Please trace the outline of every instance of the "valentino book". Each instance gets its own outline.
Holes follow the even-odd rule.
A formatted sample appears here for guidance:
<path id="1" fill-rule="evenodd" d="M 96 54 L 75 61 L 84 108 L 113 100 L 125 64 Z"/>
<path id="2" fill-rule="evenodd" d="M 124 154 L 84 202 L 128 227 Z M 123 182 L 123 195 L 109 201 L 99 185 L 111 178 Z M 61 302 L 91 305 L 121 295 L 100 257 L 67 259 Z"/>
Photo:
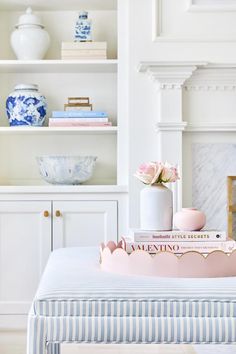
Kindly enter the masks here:
<path id="1" fill-rule="evenodd" d="M 165 242 L 161 241 L 147 242 L 134 242 L 127 238 L 122 238 L 122 248 L 126 250 L 126 252 L 130 254 L 134 251 L 139 250 L 145 251 L 151 254 L 155 254 L 161 252 L 170 252 L 176 254 L 182 254 L 191 251 L 195 251 L 200 253 L 207 254 L 214 251 L 222 251 L 226 253 L 230 253 L 236 249 L 236 242 L 233 240 L 229 240 L 218 242 L 220 241 L 211 241 L 207 242 L 203 241 L 187 241 L 181 242 L 183 241 Z"/>

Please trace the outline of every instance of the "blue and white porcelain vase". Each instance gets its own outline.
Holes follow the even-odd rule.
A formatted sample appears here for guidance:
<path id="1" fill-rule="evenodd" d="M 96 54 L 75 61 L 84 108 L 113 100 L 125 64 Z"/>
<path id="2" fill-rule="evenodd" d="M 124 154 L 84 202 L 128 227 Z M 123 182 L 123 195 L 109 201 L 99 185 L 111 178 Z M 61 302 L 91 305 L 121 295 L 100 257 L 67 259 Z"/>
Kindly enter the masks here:
<path id="1" fill-rule="evenodd" d="M 91 20 L 88 19 L 88 12 L 84 11 L 80 13 L 79 12 L 79 16 L 75 26 L 75 41 L 84 42 L 88 41 L 92 41 L 92 25 Z"/>
<path id="2" fill-rule="evenodd" d="M 47 106 L 46 99 L 38 90 L 38 85 L 32 84 L 20 84 L 15 87 L 14 91 L 8 97 L 6 103 L 6 108 L 7 114 L 9 121 L 10 126 L 42 126 L 44 122 L 46 116 L 46 112 Z"/>

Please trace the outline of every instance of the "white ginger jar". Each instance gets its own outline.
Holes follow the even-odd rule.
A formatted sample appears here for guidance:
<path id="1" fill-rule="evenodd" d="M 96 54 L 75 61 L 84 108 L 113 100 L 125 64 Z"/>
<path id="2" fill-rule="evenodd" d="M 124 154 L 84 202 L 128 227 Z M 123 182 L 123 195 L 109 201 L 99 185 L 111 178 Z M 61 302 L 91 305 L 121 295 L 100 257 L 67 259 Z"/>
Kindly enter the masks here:
<path id="1" fill-rule="evenodd" d="M 12 32 L 11 37 L 11 45 L 14 52 L 18 60 L 39 60 L 43 59 L 49 47 L 50 43 L 50 38 L 48 32 L 44 28 L 39 17 L 33 13 L 32 9 L 29 7 L 23 15 L 19 19 L 18 23 L 15 27 L 16 29 Z"/>

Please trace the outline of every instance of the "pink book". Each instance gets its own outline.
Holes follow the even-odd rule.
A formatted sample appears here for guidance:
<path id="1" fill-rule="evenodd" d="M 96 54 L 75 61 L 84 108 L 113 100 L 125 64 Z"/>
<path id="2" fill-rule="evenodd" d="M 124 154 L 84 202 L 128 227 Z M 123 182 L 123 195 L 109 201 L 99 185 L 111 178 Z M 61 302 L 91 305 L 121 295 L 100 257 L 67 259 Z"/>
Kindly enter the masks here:
<path id="1" fill-rule="evenodd" d="M 195 251 L 197 252 L 206 254 L 215 251 L 219 250 L 227 253 L 231 253 L 236 247 L 236 243 L 234 240 L 222 241 L 223 242 L 215 241 L 210 241 L 206 242 L 202 241 L 188 241 L 164 242 L 160 241 L 148 242 L 133 242 L 126 238 L 122 238 L 122 246 L 126 251 L 127 253 L 131 253 L 136 250 L 142 250 L 147 252 L 151 254 L 155 254 L 159 252 L 170 252 L 175 254 L 179 254 L 191 251 Z"/>
<path id="2" fill-rule="evenodd" d="M 87 122 L 89 123 L 84 122 L 78 123 L 80 122 L 50 122 L 49 120 L 49 127 L 103 127 L 112 126 L 112 123 L 110 122 L 96 122 Z"/>

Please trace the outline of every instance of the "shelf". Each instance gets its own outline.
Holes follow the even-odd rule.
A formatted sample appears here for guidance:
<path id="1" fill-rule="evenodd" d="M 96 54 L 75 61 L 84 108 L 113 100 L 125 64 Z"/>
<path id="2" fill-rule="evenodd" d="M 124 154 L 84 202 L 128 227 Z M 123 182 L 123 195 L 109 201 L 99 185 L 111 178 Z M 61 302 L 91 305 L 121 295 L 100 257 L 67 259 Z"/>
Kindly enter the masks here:
<path id="1" fill-rule="evenodd" d="M 0 0 L 0 10 L 17 11 L 25 11 L 25 7 L 31 6 L 34 10 L 41 11 L 49 11 L 56 10 L 54 11 L 67 10 L 72 10 L 77 11 L 86 9 L 87 10 L 115 10 L 117 7 L 117 0 L 76 0 L 59 1 L 55 0 L 39 0 L 36 2 L 33 0 Z"/>
<path id="2" fill-rule="evenodd" d="M 66 134 L 81 134 L 85 135 L 89 134 L 96 135 L 115 135 L 117 132 L 117 128 L 116 126 L 108 127 L 99 127 L 93 128 L 95 127 L 29 127 L 31 126 L 23 127 L 11 127 L 7 126 L 9 127 L 0 127 L 0 134 L 6 134 L 21 135 L 19 134 L 26 135 L 24 134 L 35 135 L 41 134 L 43 135 L 47 134 L 48 135 L 53 134 L 57 135 Z"/>
<path id="3" fill-rule="evenodd" d="M 36 194 L 48 194 L 55 193 L 59 194 L 64 193 L 73 193 L 71 194 L 80 193 L 84 193 L 82 194 L 89 193 L 128 193 L 128 187 L 119 185 L 84 185 L 74 186 L 58 185 L 24 186 L 5 186 L 0 186 L 0 194 L 12 194 L 16 193 L 19 194 L 23 193 Z"/>
<path id="4" fill-rule="evenodd" d="M 108 59 L 106 60 L 31 60 L 27 61 L 23 60 L 0 60 L 0 73 L 113 73 L 117 72 L 117 65 L 118 61 L 114 59 Z"/>

